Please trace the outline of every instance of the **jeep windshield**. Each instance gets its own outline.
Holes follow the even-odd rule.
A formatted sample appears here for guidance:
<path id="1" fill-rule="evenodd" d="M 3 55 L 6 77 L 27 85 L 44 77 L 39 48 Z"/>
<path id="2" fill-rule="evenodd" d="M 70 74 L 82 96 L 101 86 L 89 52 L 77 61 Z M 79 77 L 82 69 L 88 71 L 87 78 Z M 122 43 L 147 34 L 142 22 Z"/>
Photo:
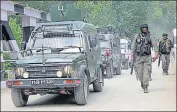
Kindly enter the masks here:
<path id="1" fill-rule="evenodd" d="M 40 48 L 42 49 L 42 45 L 45 51 L 44 52 L 44 53 L 48 53 L 48 52 L 50 53 L 53 49 L 57 50 L 57 49 L 61 52 L 80 52 L 80 48 L 81 50 L 83 46 L 83 39 L 81 35 L 81 31 L 65 31 L 67 32 L 63 31 L 61 32 L 55 31 L 45 31 L 41 32 L 37 32 L 35 35 L 35 38 L 33 38 L 33 43 L 31 47 L 32 50 L 36 49 L 40 49 Z M 38 51 L 42 51 L 42 50 L 38 50 Z"/>
<path id="2" fill-rule="evenodd" d="M 111 48 L 111 46 L 110 41 L 100 41 L 100 47 L 104 49 L 105 47 L 105 49 L 110 48 Z"/>
<path id="3" fill-rule="evenodd" d="M 120 47 L 122 48 L 120 49 L 126 49 L 126 44 L 125 43 L 121 43 Z"/>

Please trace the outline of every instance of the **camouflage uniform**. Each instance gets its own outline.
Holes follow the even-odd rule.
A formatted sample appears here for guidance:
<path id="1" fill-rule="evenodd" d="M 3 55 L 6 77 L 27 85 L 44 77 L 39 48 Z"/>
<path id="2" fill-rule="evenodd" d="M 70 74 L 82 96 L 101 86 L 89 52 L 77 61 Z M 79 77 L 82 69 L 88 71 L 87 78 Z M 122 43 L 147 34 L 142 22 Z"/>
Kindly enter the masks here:
<path id="1" fill-rule="evenodd" d="M 151 77 L 152 69 L 152 59 L 151 55 L 147 55 L 143 56 L 138 55 L 135 53 L 135 57 L 134 68 L 136 75 L 137 79 L 141 82 L 141 86 L 144 90 L 146 87 L 146 90 L 149 85 L 149 81 Z M 151 46 L 151 48 L 154 47 L 154 51 L 157 52 L 158 52 L 158 48 L 157 47 L 159 46 L 156 46 L 154 38 L 151 38 L 153 37 L 149 34 L 151 33 L 148 34 L 141 37 L 142 38 L 149 38 L 150 36 L 151 42 L 150 48 Z M 136 51 L 136 48 L 137 42 L 136 42 L 139 37 L 140 39 L 140 35 L 142 33 L 135 35 L 135 36 L 132 43 L 132 53 L 137 52 Z"/>
<path id="2" fill-rule="evenodd" d="M 164 74 L 168 75 L 168 71 L 170 62 L 170 55 L 168 54 L 162 54 L 161 56 L 162 64 L 163 74 L 166 75 Z"/>
<path id="3" fill-rule="evenodd" d="M 173 45 L 172 41 L 167 38 L 168 35 L 166 34 L 161 35 L 165 38 L 164 39 L 160 41 L 159 46 L 159 53 L 161 54 L 161 58 L 162 64 L 163 74 L 166 75 L 164 74 L 168 75 L 168 71 L 170 62 L 170 52 L 172 47 L 173 49 Z"/>

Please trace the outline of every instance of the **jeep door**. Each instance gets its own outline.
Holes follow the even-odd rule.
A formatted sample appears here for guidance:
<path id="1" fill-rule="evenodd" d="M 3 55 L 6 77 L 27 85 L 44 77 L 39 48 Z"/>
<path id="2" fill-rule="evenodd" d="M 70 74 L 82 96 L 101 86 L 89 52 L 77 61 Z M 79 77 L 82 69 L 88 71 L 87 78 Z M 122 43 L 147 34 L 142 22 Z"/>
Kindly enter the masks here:
<path id="1" fill-rule="evenodd" d="M 99 46 L 99 42 L 97 36 L 97 34 L 93 33 L 87 33 L 86 37 L 86 41 L 88 42 L 85 42 L 87 45 L 86 49 L 87 57 L 88 66 L 90 73 L 92 76 L 94 75 L 96 71 L 95 71 L 97 67 L 97 62 L 101 60 L 100 53 L 101 55 L 101 51 Z M 93 43 L 91 42 L 96 42 L 95 46 L 92 46 Z"/>

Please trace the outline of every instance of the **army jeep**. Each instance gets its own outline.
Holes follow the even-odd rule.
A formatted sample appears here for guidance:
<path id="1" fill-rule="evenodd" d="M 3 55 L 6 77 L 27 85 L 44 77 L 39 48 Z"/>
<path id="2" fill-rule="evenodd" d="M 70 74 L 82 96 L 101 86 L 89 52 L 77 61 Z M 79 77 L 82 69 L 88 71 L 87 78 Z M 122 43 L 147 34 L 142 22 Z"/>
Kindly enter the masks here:
<path id="1" fill-rule="evenodd" d="M 28 43 L 23 42 L 22 47 L 25 56 L 21 59 L 16 61 L 14 64 L 14 79 L 7 81 L 7 87 L 11 89 L 11 95 L 13 103 L 17 107 L 21 107 L 26 105 L 30 95 L 34 95 L 38 94 L 42 95 L 49 94 L 68 94 L 73 95 L 77 105 L 84 105 L 87 103 L 87 99 L 89 92 L 89 85 L 93 83 L 93 88 L 95 92 L 101 92 L 103 88 L 104 83 L 104 79 L 102 75 L 102 70 L 101 59 L 100 55 L 101 51 L 99 48 L 99 42 L 97 38 L 97 32 L 95 26 L 91 24 L 85 23 L 81 21 L 66 21 L 64 22 L 42 23 L 38 24 L 32 33 L 29 39 Z"/>
<path id="2" fill-rule="evenodd" d="M 131 50 L 129 48 L 128 43 L 129 45 L 128 40 L 124 39 L 120 39 L 121 54 L 122 65 L 121 68 L 125 70 L 126 70 L 130 69 L 128 68 L 131 67 Z"/>
<path id="3" fill-rule="evenodd" d="M 101 54 L 103 69 L 103 70 L 101 71 L 106 72 L 106 76 L 109 78 L 112 78 L 113 76 L 113 74 L 120 75 L 121 73 L 121 61 L 120 54 L 118 48 L 117 48 L 119 44 L 118 43 L 117 38 L 112 34 L 99 34 L 100 46 L 101 50 Z"/>

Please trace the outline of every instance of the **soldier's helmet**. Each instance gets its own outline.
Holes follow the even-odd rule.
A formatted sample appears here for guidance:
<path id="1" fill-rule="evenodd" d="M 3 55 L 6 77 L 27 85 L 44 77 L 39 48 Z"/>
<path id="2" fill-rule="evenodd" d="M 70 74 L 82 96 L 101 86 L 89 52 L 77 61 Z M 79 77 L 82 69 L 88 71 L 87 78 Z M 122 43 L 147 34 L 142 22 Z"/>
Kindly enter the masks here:
<path id="1" fill-rule="evenodd" d="M 109 30 L 107 31 L 112 31 L 113 27 L 110 25 L 108 25 L 107 29 Z"/>
<path id="2" fill-rule="evenodd" d="M 96 29 L 99 34 L 100 31 L 100 27 L 98 26 L 96 26 Z"/>
<path id="3" fill-rule="evenodd" d="M 140 26 L 140 30 L 142 28 L 148 28 L 148 25 L 146 24 L 141 24 Z"/>
<path id="4" fill-rule="evenodd" d="M 162 36 L 166 36 L 167 38 L 168 34 L 164 33 L 163 33 Z"/>

